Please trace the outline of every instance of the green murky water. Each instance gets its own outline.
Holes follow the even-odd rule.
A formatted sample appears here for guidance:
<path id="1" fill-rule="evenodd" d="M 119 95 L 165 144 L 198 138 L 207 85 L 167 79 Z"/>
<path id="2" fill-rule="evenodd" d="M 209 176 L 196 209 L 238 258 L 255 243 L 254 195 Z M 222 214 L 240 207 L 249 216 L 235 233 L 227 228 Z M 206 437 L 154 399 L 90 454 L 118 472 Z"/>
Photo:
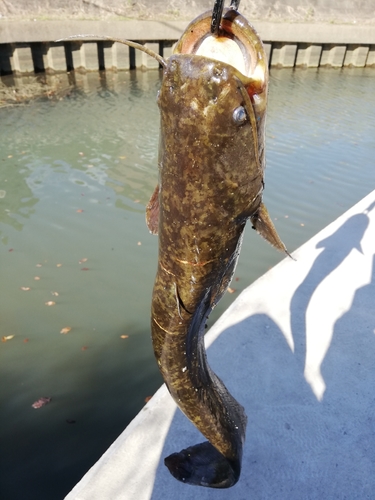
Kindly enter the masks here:
<path id="1" fill-rule="evenodd" d="M 0 444 L 0 496 L 6 500 L 61 499 L 97 460 L 161 384 L 150 344 L 149 311 L 157 258 L 157 238 L 150 235 L 144 221 L 144 209 L 157 181 L 158 112 L 155 96 L 160 83 L 159 72 L 49 76 L 47 81 L 3 79 L 0 88 L 13 103 L 0 109 L 0 337 L 14 337 L 0 344 Z M 265 200 L 281 236 L 291 252 L 375 188 L 375 70 L 327 70 L 272 70 L 267 133 L 267 168 Z M 211 324 L 243 289 L 283 258 L 248 228 L 233 286 L 237 291 L 226 295 L 210 319 Z M 42 396 L 53 398 L 46 406 L 35 411 L 31 404 Z M 42 97 L 27 101 L 23 99 L 38 89 Z"/>

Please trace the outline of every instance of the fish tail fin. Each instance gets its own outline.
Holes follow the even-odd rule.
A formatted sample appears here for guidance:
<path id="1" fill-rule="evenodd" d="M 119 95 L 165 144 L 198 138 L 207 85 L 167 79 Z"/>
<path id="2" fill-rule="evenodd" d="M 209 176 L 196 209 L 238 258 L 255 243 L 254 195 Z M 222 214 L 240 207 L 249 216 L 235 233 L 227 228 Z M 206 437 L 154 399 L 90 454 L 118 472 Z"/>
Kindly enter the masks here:
<path id="1" fill-rule="evenodd" d="M 289 253 L 286 248 L 284 244 L 280 238 L 272 221 L 268 213 L 267 209 L 263 203 L 261 203 L 256 213 L 250 217 L 253 227 L 257 232 L 259 234 L 267 241 L 278 250 L 285 253 L 294 260 L 295 260 Z"/>

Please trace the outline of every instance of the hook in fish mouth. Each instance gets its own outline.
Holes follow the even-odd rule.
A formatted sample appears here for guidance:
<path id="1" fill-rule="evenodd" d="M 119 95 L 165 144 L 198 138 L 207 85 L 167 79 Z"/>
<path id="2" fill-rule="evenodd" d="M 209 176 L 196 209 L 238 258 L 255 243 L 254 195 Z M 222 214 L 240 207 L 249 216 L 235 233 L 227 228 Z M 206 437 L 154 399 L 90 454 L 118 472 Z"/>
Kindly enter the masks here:
<path id="1" fill-rule="evenodd" d="M 215 0 L 215 2 L 212 13 L 211 22 L 211 32 L 214 36 L 218 36 L 222 17 L 224 5 L 225 0 Z M 230 6 L 230 8 L 237 11 L 239 7 L 240 1 L 241 0 L 232 0 Z"/>

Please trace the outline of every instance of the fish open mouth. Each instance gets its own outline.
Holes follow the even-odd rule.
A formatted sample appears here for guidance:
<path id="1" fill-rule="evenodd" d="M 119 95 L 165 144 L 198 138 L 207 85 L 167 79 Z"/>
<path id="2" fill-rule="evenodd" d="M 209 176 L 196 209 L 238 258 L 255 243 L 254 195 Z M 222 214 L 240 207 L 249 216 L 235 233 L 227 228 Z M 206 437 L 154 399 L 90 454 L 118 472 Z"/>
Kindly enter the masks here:
<path id="1" fill-rule="evenodd" d="M 251 79 L 258 95 L 266 89 L 268 69 L 267 59 L 262 42 L 252 25 L 241 15 L 233 9 L 225 9 L 218 34 L 214 36 L 211 32 L 210 27 L 212 12 L 208 11 L 192 21 L 177 44 L 174 50 L 174 54 L 193 54 L 207 57 L 231 65 L 245 77 Z"/>

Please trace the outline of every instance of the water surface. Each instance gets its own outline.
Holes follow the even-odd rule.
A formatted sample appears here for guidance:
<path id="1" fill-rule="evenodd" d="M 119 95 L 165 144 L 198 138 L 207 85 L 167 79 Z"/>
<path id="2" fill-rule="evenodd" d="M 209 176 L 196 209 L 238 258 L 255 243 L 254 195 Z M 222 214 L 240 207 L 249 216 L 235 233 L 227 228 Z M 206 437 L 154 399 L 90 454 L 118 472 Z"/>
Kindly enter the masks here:
<path id="1" fill-rule="evenodd" d="M 157 238 L 150 235 L 144 221 L 144 209 L 157 181 L 157 157 L 159 114 L 155 98 L 161 79 L 158 71 L 111 74 L 63 75 L 44 82 L 27 79 L 14 82 L 4 79 L 2 85 L 20 97 L 0 109 L 0 337 L 15 336 L 0 345 L 0 421 L 1 459 L 0 497 L 6 499 L 61 499 L 117 437 L 162 382 L 153 357 L 150 337 L 149 312 L 157 259 Z M 289 251 L 295 249 L 375 188 L 375 118 L 374 69 L 294 70 L 272 70 L 267 127 L 267 163 L 265 202 Z M 238 293 L 283 258 L 248 227 L 233 285 L 235 292 L 225 296 L 210 318 L 211 325 Z M 43 395 L 53 398 L 49 404 L 35 411 L 30 405 Z M 30 84 L 41 90 L 39 99 L 30 99 Z M 70 327 L 68 334 L 60 334 L 61 329 Z"/>

